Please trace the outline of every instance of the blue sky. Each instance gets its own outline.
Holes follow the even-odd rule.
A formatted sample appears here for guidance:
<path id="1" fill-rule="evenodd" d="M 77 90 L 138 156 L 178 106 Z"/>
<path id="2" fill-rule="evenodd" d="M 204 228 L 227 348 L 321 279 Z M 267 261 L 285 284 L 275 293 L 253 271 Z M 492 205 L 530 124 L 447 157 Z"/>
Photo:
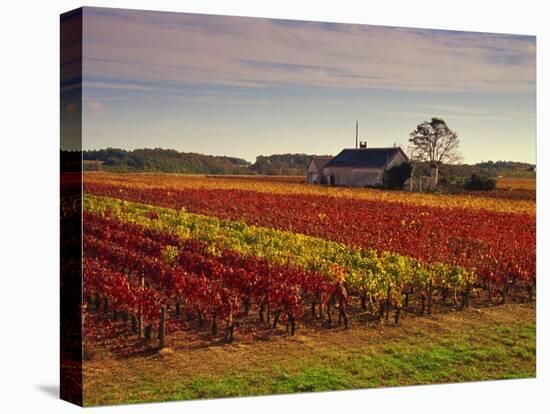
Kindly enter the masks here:
<path id="1" fill-rule="evenodd" d="M 159 147 L 210 154 L 236 156 L 252 161 L 260 154 L 291 153 L 337 154 L 342 148 L 354 146 L 355 120 L 359 120 L 359 136 L 372 147 L 398 145 L 406 148 L 408 135 L 417 124 L 434 116 L 440 116 L 459 134 L 464 161 L 469 163 L 492 159 L 535 162 L 535 37 L 461 32 L 205 15 L 84 8 L 83 108 L 83 149 L 94 149 L 108 147 L 134 148 Z"/>

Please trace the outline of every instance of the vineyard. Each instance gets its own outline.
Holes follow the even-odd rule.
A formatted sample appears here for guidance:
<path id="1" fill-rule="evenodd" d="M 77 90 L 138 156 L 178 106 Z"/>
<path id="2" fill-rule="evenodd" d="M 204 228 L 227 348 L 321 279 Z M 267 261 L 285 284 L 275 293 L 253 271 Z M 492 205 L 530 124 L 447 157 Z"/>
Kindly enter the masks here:
<path id="1" fill-rule="evenodd" d="M 440 312 L 534 300 L 536 280 L 535 240 L 536 230 L 534 190 L 523 184 L 519 190 L 534 193 L 526 197 L 507 196 L 503 187 L 499 198 L 476 194 L 451 196 L 309 186 L 293 180 L 275 180 L 123 174 L 86 174 L 84 179 L 83 224 L 85 321 L 84 338 L 94 338 L 121 326 L 128 341 L 141 341 L 161 349 L 176 344 L 169 342 L 180 329 L 208 332 L 210 339 L 230 343 L 251 331 L 261 329 L 293 335 L 302 328 L 351 330 L 364 324 L 400 324 L 403 316 L 418 318 Z"/>

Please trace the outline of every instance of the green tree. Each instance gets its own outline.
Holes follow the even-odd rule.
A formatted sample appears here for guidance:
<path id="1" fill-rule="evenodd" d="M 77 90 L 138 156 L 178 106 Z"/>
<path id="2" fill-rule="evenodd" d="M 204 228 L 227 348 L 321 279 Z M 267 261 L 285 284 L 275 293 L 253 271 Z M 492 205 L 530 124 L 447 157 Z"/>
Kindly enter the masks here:
<path id="1" fill-rule="evenodd" d="M 434 117 L 429 121 L 425 121 L 418 125 L 415 130 L 411 133 L 409 141 L 410 145 L 409 150 L 416 160 L 421 161 L 428 162 L 434 171 L 433 177 L 435 186 L 437 185 L 440 165 L 444 163 L 449 165 L 460 161 L 463 158 L 458 150 L 459 140 L 457 133 L 451 130 L 443 119 Z"/>
<path id="2" fill-rule="evenodd" d="M 473 174 L 469 180 L 463 185 L 466 190 L 479 191 L 488 191 L 496 189 L 496 180 L 489 177 L 485 177 Z"/>

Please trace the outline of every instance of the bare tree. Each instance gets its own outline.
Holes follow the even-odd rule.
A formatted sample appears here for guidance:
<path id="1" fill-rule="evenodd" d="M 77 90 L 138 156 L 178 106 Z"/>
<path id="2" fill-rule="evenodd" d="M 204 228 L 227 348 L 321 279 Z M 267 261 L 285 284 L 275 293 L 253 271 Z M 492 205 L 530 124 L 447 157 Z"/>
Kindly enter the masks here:
<path id="1" fill-rule="evenodd" d="M 442 163 L 451 164 L 459 161 L 463 158 L 458 150 L 459 140 L 458 136 L 455 132 L 451 131 L 443 119 L 434 117 L 429 121 L 425 121 L 418 125 L 414 131 L 409 136 L 410 145 L 409 150 L 415 154 L 417 160 L 429 162 L 434 172 L 433 177 L 434 185 L 437 185 L 438 181 L 439 168 Z"/>

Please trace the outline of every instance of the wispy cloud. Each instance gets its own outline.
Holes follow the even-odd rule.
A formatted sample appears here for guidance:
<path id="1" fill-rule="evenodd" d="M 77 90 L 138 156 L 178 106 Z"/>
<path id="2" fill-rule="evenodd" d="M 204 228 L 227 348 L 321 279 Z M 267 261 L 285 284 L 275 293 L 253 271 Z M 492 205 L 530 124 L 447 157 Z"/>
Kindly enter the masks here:
<path id="1" fill-rule="evenodd" d="M 84 67 L 85 78 L 109 77 L 107 82 L 87 82 L 87 87 L 138 90 L 158 87 L 159 79 L 176 84 L 211 84 L 259 88 L 283 86 L 345 88 L 370 88 L 415 91 L 533 93 L 535 86 L 535 37 L 396 28 L 370 26 L 172 13 L 140 12 L 86 8 L 84 31 L 85 54 Z"/>
<path id="2" fill-rule="evenodd" d="M 398 119 L 414 119 L 419 122 L 423 120 L 428 120 L 433 117 L 440 117 L 449 120 L 455 119 L 475 121 L 491 121 L 516 120 L 534 119 L 535 115 L 534 113 L 518 111 L 509 111 L 486 109 L 481 109 L 478 107 L 472 108 L 448 105 L 440 105 L 436 106 L 426 107 L 426 111 L 387 111 L 382 113 L 383 117 Z"/>
<path id="3" fill-rule="evenodd" d="M 86 81 L 82 83 L 82 87 L 85 88 L 111 89 L 123 90 L 138 91 L 151 91 L 157 89 L 152 86 L 146 86 L 138 84 L 127 83 L 121 82 L 100 82 Z"/>

